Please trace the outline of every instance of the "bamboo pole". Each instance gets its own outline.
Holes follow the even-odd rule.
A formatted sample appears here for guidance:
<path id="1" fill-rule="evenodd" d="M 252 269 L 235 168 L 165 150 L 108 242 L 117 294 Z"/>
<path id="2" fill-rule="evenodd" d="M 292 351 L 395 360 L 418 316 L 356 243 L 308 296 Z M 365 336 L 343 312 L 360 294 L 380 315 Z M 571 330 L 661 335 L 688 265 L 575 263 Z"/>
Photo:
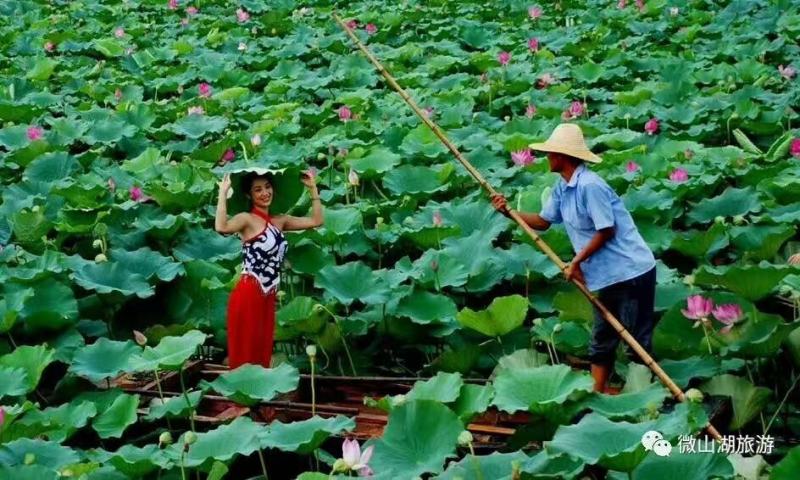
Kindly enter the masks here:
<path id="1" fill-rule="evenodd" d="M 491 196 L 498 193 L 469 162 L 438 126 L 429 119 L 391 75 L 354 34 L 337 14 L 333 13 L 333 17 L 339 25 L 384 78 L 389 85 L 400 95 L 417 115 L 434 133 L 472 176 Z M 682 402 L 686 401 L 685 394 L 652 357 L 625 328 L 617 318 L 592 294 L 584 284 L 576 279 L 571 279 L 574 284 L 601 313 L 604 319 L 610 323 L 620 336 L 632 349 L 670 391 L 675 398 Z M 543 239 L 513 210 L 509 210 L 510 217 L 523 229 L 534 242 L 563 272 L 568 266 L 555 253 Z M 710 423 L 705 426 L 706 431 L 718 441 L 722 442 L 722 436 L 714 426 Z"/>

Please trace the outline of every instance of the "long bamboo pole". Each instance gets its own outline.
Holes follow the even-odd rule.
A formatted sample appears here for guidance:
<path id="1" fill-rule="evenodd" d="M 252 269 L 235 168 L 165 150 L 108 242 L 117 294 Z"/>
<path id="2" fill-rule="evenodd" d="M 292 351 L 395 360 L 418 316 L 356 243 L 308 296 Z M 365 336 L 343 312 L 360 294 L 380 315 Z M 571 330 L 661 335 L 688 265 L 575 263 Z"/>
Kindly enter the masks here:
<path id="1" fill-rule="evenodd" d="M 481 186 L 491 195 L 498 193 L 494 189 L 470 163 L 437 125 L 431 121 L 408 94 L 354 34 L 337 14 L 333 13 L 333 17 L 336 21 L 389 84 L 406 102 L 425 124 L 429 127 L 448 149 Z M 670 391 L 676 399 L 682 402 L 686 401 L 685 394 L 652 357 L 625 328 L 617 318 L 594 296 L 583 283 L 576 279 L 571 280 L 578 288 L 601 313 L 604 319 L 610 323 L 620 336 L 624 340 Z M 567 266 L 541 237 L 513 210 L 509 210 L 510 217 L 523 229 L 534 242 L 563 272 Z M 718 441 L 722 442 L 722 436 L 710 422 L 705 427 L 706 431 Z"/>

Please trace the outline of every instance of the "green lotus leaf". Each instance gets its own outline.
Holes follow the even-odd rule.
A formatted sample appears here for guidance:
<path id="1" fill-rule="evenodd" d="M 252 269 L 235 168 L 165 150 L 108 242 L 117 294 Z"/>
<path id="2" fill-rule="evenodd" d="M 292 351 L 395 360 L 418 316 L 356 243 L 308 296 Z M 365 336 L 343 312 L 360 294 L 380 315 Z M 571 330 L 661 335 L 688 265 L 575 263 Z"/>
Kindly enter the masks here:
<path id="1" fill-rule="evenodd" d="M 170 257 L 163 256 L 147 247 L 132 251 L 111 249 L 109 259 L 120 263 L 128 271 L 140 275 L 144 278 L 149 281 L 155 276 L 162 281 L 167 282 L 171 281 L 180 274 L 185 274 L 185 270 L 180 262 L 172 262 Z"/>
<path id="2" fill-rule="evenodd" d="M 465 384 L 461 388 L 458 398 L 451 407 L 458 415 L 461 420 L 466 424 L 478 414 L 485 412 L 490 406 L 495 394 L 495 391 L 492 385 L 488 384 L 484 386 L 469 384 Z"/>
<path id="3" fill-rule="evenodd" d="M 34 390 L 38 384 L 42 374 L 45 369 L 53 360 L 54 351 L 42 345 L 33 346 L 23 345 L 14 349 L 14 351 L 0 357 L 0 367 L 4 367 L 15 370 L 20 369 L 24 370 L 26 377 L 26 391 L 29 392 Z"/>
<path id="4" fill-rule="evenodd" d="M 682 360 L 663 359 L 659 362 L 661 367 L 673 380 L 677 384 L 681 387 L 686 387 L 691 379 L 698 378 L 706 379 L 722 373 L 734 370 L 738 370 L 744 366 L 744 361 L 740 359 L 725 359 L 693 356 Z"/>
<path id="5" fill-rule="evenodd" d="M 102 263 L 87 263 L 77 269 L 70 276 L 77 284 L 88 290 L 92 290 L 102 293 L 118 292 L 126 296 L 135 295 L 140 298 L 146 298 L 155 294 L 155 290 L 142 275 L 130 272 L 120 263 L 114 262 L 104 262 Z"/>
<path id="6" fill-rule="evenodd" d="M 60 445 L 55 442 L 36 439 L 21 438 L 14 441 L 5 443 L 0 446 L 0 464 L 7 466 L 23 465 L 26 455 L 32 454 L 37 466 L 44 467 L 51 470 L 58 470 L 67 465 L 77 463 L 80 459 L 78 452 L 68 447 Z M 16 480 L 17 477 L 11 477 Z"/>
<path id="7" fill-rule="evenodd" d="M 768 296 L 781 281 L 786 276 L 794 270 L 790 267 L 777 267 L 763 261 L 757 265 L 715 267 L 704 265 L 694 272 L 695 283 L 699 285 L 705 285 L 723 287 L 750 301 L 756 301 Z"/>
<path id="8" fill-rule="evenodd" d="M 120 393 L 114 400 L 109 407 L 94 419 L 92 423 L 92 427 L 98 434 L 100 438 L 120 438 L 127 427 L 137 422 L 137 411 L 140 395 L 132 395 Z"/>
<path id="9" fill-rule="evenodd" d="M 734 479 L 734 469 L 726 455 L 718 453 L 707 454 L 687 453 L 681 453 L 677 448 L 673 448 L 671 454 L 663 457 L 650 453 L 645 459 L 631 474 L 632 480 L 663 480 L 679 478 L 689 480 Z"/>
<path id="10" fill-rule="evenodd" d="M 769 388 L 755 386 L 746 379 L 729 374 L 724 374 L 715 377 L 700 386 L 701 390 L 711 395 L 716 395 L 730 397 L 732 401 L 733 413 L 729 426 L 733 431 L 741 428 L 758 415 L 766 405 L 772 392 Z"/>
<path id="11" fill-rule="evenodd" d="M 770 260 L 774 257 L 786 240 L 794 236 L 795 232 L 795 227 L 791 225 L 767 226 L 754 225 L 745 227 L 734 227 L 731 231 L 731 237 L 733 245 L 742 252 L 744 259 L 763 260 Z"/>
<path id="12" fill-rule="evenodd" d="M 50 440 L 62 443 L 70 437 L 79 429 L 87 425 L 90 419 L 98 413 L 94 403 L 87 401 L 75 401 L 55 407 L 50 407 L 43 410 L 32 410 L 9 427 L 5 433 L 7 441 L 9 435 L 14 438 L 24 437 L 45 436 Z"/>
<path id="13" fill-rule="evenodd" d="M 182 394 L 168 399 L 162 403 L 160 402 L 154 406 L 151 402 L 148 413 L 144 418 L 146 421 L 154 421 L 165 417 L 172 418 L 186 418 L 190 410 L 194 409 L 198 406 L 203 395 L 201 391 L 197 391 L 188 393 L 189 402 L 188 405 L 185 398 Z"/>
<path id="14" fill-rule="evenodd" d="M 266 427 L 257 424 L 247 417 L 239 417 L 231 423 L 207 432 L 197 434 L 197 441 L 191 445 L 185 459 L 185 465 L 191 467 L 206 464 L 210 465 L 212 460 L 227 462 L 237 455 L 249 455 L 259 448 L 259 436 L 263 434 Z M 171 448 L 169 453 L 175 463 L 180 461 L 183 444 L 183 436 Z"/>
<path id="15" fill-rule="evenodd" d="M 51 183 L 70 178 L 80 167 L 76 159 L 65 152 L 54 152 L 40 156 L 29 164 L 25 170 L 25 176 L 31 180 Z"/>
<path id="16" fill-rule="evenodd" d="M 304 454 L 311 454 L 316 450 L 332 435 L 337 435 L 344 431 L 352 431 L 356 425 L 353 419 L 340 415 L 328 418 L 323 418 L 316 415 L 307 420 L 285 423 L 278 421 L 271 423 L 268 429 L 258 435 L 260 448 L 275 448 L 283 451 Z"/>
<path id="17" fill-rule="evenodd" d="M 401 161 L 402 157 L 388 149 L 380 147 L 375 147 L 366 155 L 360 158 L 349 160 L 348 162 L 352 169 L 356 171 L 360 175 L 367 174 L 367 178 L 371 174 L 376 173 L 378 174 L 390 171 L 398 165 Z"/>
<path id="18" fill-rule="evenodd" d="M 97 341 L 80 349 L 75 355 L 69 369 L 71 373 L 85 377 L 95 383 L 123 372 L 133 371 L 131 364 L 141 351 L 132 341 L 115 341 L 100 337 Z"/>
<path id="19" fill-rule="evenodd" d="M 566 290 L 559 291 L 553 298 L 553 305 L 559 312 L 559 319 L 565 321 L 575 320 L 585 324 L 591 324 L 594 319 L 594 313 L 593 306 L 580 291 L 575 288 L 570 288 Z"/>
<path id="20" fill-rule="evenodd" d="M 128 123 L 117 116 L 111 116 L 92 123 L 86 132 L 83 138 L 86 143 L 91 144 L 103 143 L 106 144 L 119 142 L 124 137 L 132 137 L 136 132 L 136 127 Z"/>
<path id="21" fill-rule="evenodd" d="M 712 222 L 717 216 L 730 217 L 760 211 L 762 207 L 756 191 L 751 188 L 740 189 L 729 187 L 720 196 L 700 201 L 688 214 L 688 218 L 696 223 L 707 223 Z"/>
<path id="22" fill-rule="evenodd" d="M 796 473 L 800 470 L 800 447 L 795 447 L 790 449 L 786 456 L 773 466 L 770 476 L 770 480 L 791 480 L 796 477 Z"/>
<path id="23" fill-rule="evenodd" d="M 435 400 L 444 403 L 448 403 L 456 401 L 459 397 L 461 389 L 464 384 L 460 374 L 452 373 L 439 372 L 436 376 L 424 381 L 417 381 L 407 395 L 408 400 Z"/>
<path id="24" fill-rule="evenodd" d="M 301 241 L 291 247 L 287 252 L 286 259 L 292 266 L 292 270 L 299 273 L 315 275 L 321 269 L 329 265 L 335 265 L 335 260 L 333 255 L 316 244 L 309 241 Z"/>
<path id="25" fill-rule="evenodd" d="M 502 369 L 495 378 L 494 385 L 496 392 L 493 404 L 502 410 L 512 413 L 519 411 L 527 411 L 546 414 L 556 407 L 562 405 L 571 398 L 576 398 L 591 391 L 593 383 L 589 376 L 573 371 L 567 365 L 556 365 L 512 370 Z"/>
<path id="26" fill-rule="evenodd" d="M 220 91 L 213 94 L 212 98 L 222 102 L 239 100 L 243 96 L 247 95 L 251 91 L 247 88 L 243 87 L 232 87 Z"/>
<path id="27" fill-rule="evenodd" d="M 11 397 L 24 395 L 28 393 L 27 375 L 24 369 L 20 368 L 14 368 L 2 366 L 0 369 L 0 400 L 5 396 L 9 396 Z"/>
<path id="28" fill-rule="evenodd" d="M 738 356 L 750 358 L 769 357 L 776 355 L 782 343 L 796 326 L 795 324 L 787 324 L 779 315 L 765 314 L 756 312 L 754 317 L 752 314 L 742 326 L 724 334 L 720 333 L 716 340 L 723 344 L 722 353 L 727 355 L 733 353 Z"/>
<path id="29" fill-rule="evenodd" d="M 336 236 L 346 235 L 362 223 L 361 213 L 358 209 L 347 207 L 342 208 L 326 210 L 325 214 L 324 227 L 325 231 L 333 233 Z"/>
<path id="30" fill-rule="evenodd" d="M 0 333 L 5 333 L 12 329 L 24 307 L 25 303 L 34 296 L 34 289 L 14 282 L 9 282 L 0 277 L 0 281 L 4 281 L 2 298 L 0 298 Z"/>
<path id="31" fill-rule="evenodd" d="M 510 480 L 512 472 L 512 462 L 516 461 L 524 464 L 529 458 L 526 454 L 521 451 L 517 451 L 512 453 L 503 453 L 495 452 L 489 455 L 473 456 L 466 456 L 458 462 L 451 462 L 443 474 L 433 477 L 437 480 L 481 480 L 490 478 L 494 480 Z"/>
<path id="32" fill-rule="evenodd" d="M 715 223 L 709 229 L 688 231 L 677 234 L 669 247 L 688 256 L 701 260 L 706 260 L 729 245 L 729 238 L 724 225 Z"/>
<path id="33" fill-rule="evenodd" d="M 402 151 L 409 155 L 421 155 L 432 158 L 437 156 L 446 152 L 446 148 L 430 128 L 423 124 L 420 124 L 409 132 L 404 138 L 400 147 Z"/>
<path id="34" fill-rule="evenodd" d="M 216 116 L 210 116 L 193 114 L 185 116 L 171 125 L 171 130 L 177 134 L 185 136 L 194 139 L 198 139 L 209 133 L 214 133 L 221 132 L 228 124 L 227 118 Z"/>
<path id="35" fill-rule="evenodd" d="M 449 297 L 424 291 L 415 291 L 410 295 L 401 299 L 395 312 L 395 314 L 410 318 L 413 322 L 421 324 L 429 324 L 433 322 L 444 322 L 450 319 L 454 319 L 457 313 L 456 305 Z"/>
<path id="36" fill-rule="evenodd" d="M 273 400 L 279 393 L 287 393 L 297 389 L 299 381 L 299 371 L 287 363 L 283 363 L 277 367 L 268 369 L 259 365 L 245 364 L 229 372 L 224 373 L 212 382 L 203 381 L 201 385 L 209 387 L 215 391 L 241 404 L 251 406 L 258 403 Z"/>
<path id="37" fill-rule="evenodd" d="M 94 40 L 94 46 L 96 50 L 102 54 L 107 57 L 117 57 L 122 56 L 124 52 L 124 48 L 122 44 L 117 39 L 111 38 L 106 38 L 102 39 Z"/>
<path id="38" fill-rule="evenodd" d="M 431 193 L 444 187 L 437 176 L 431 174 L 431 169 L 426 167 L 419 167 L 404 165 L 390 170 L 383 178 L 383 182 L 387 189 L 396 195 L 424 193 Z"/>
<path id="39" fill-rule="evenodd" d="M 38 211 L 26 210 L 19 211 L 11 215 L 9 222 L 15 238 L 17 242 L 28 250 L 39 253 L 43 251 L 43 245 L 42 238 L 51 230 L 52 226 L 51 222 L 45 215 L 42 209 Z"/>
<path id="40" fill-rule="evenodd" d="M 599 414 L 603 415 L 613 420 L 626 419 L 634 420 L 639 418 L 639 416 L 649 411 L 659 409 L 665 400 L 671 397 L 670 393 L 664 388 L 658 385 L 654 385 L 649 388 L 639 391 L 631 393 L 623 393 L 613 396 L 596 394 L 591 396 L 583 402 L 584 406 Z"/>
<path id="41" fill-rule="evenodd" d="M 374 444 L 374 452 L 370 464 L 372 470 L 384 474 L 410 478 L 427 473 L 441 473 L 444 461 L 454 454 L 458 436 L 463 430 L 463 425 L 456 415 L 448 408 L 440 403 L 430 400 L 417 400 L 408 402 L 393 409 L 389 416 L 387 425 L 381 438 L 367 442 L 366 446 Z"/>
<path id="42" fill-rule="evenodd" d="M 27 465 L 20 464 L 13 466 L 0 466 L 0 478 L 5 478 L 17 480 L 59 480 L 60 474 L 54 470 L 40 465 Z"/>
<path id="43" fill-rule="evenodd" d="M 78 305 L 73 291 L 69 286 L 52 278 L 47 278 L 32 284 L 34 291 L 34 295 L 26 300 L 23 308 L 20 313 L 21 318 L 24 318 L 26 330 L 30 332 L 40 332 L 52 330 L 57 330 L 74 325 L 78 318 Z"/>
<path id="44" fill-rule="evenodd" d="M 541 451 L 531 457 L 521 465 L 522 478 L 526 479 L 549 480 L 563 479 L 567 480 L 577 478 L 585 466 L 584 462 L 569 455 L 563 454 L 553 455 L 546 451 Z"/>
<path id="45" fill-rule="evenodd" d="M 293 299 L 279 310 L 276 317 L 279 325 L 285 326 L 300 332 L 307 334 L 315 334 L 320 332 L 329 318 L 329 314 L 317 306 L 317 301 L 310 297 L 298 296 Z"/>
<path id="46" fill-rule="evenodd" d="M 192 260 L 206 260 L 212 262 L 220 260 L 230 260 L 235 258 L 241 253 L 241 241 L 235 236 L 230 236 L 226 237 L 208 229 L 193 228 L 186 233 L 179 244 L 174 248 L 173 253 L 176 259 L 185 262 Z"/>
<path id="47" fill-rule="evenodd" d="M 490 337 L 498 337 L 506 334 L 521 326 L 525 319 L 528 308 L 528 301 L 520 295 L 512 295 L 494 299 L 487 309 L 476 312 L 467 307 L 461 310 L 457 315 L 457 319 L 460 324 Z"/>
<path id="48" fill-rule="evenodd" d="M 115 452 L 109 452 L 98 450 L 90 452 L 89 457 L 94 461 L 104 464 L 111 464 L 117 471 L 126 475 L 130 478 L 141 478 L 158 469 L 170 469 L 171 463 L 163 452 L 157 445 L 150 444 L 142 447 L 138 447 L 133 445 L 125 445 L 121 447 Z"/>
<path id="49" fill-rule="evenodd" d="M 30 142 L 27 136 L 27 131 L 28 127 L 24 125 L 20 125 L 18 126 L 10 126 L 0 129 L 0 146 L 4 147 L 10 151 L 14 151 L 28 146 Z"/>
<path id="50" fill-rule="evenodd" d="M 175 371 L 180 370 L 188 359 L 197 352 L 197 348 L 205 342 L 207 335 L 197 330 L 191 330 L 180 336 L 167 336 L 162 338 L 156 347 L 146 347 L 139 356 L 131 360 L 131 366 L 137 371 L 145 371 L 164 370 Z"/>
<path id="51" fill-rule="evenodd" d="M 53 145 L 68 146 L 84 135 L 89 126 L 88 124 L 82 122 L 74 117 L 49 119 L 47 120 L 51 127 L 49 140 Z"/>
<path id="52" fill-rule="evenodd" d="M 546 354 L 537 351 L 532 349 L 520 349 L 502 357 L 498 360 L 497 365 L 490 376 L 490 379 L 495 379 L 502 371 L 506 370 L 525 369 L 548 365 L 550 362 L 550 357 Z"/>
<path id="53" fill-rule="evenodd" d="M 326 295 L 329 295 L 345 305 L 349 305 L 357 300 L 366 304 L 379 304 L 388 300 L 391 291 L 383 278 L 377 275 L 372 269 L 362 262 L 350 262 L 344 265 L 332 266 L 327 266 L 320 270 L 315 279 L 315 285 L 326 290 Z"/>

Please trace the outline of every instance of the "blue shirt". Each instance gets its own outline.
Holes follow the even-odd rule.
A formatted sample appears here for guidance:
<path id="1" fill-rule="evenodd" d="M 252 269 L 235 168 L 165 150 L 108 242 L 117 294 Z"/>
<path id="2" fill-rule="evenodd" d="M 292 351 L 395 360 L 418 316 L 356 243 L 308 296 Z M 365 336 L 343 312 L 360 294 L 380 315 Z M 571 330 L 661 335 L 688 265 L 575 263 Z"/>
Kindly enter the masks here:
<path id="1" fill-rule="evenodd" d="M 655 266 L 655 257 L 639 233 L 630 214 L 619 197 L 604 180 L 581 163 L 574 172 L 568 183 L 561 177 L 555 184 L 551 195 L 539 215 L 545 220 L 551 223 L 563 223 L 576 253 L 581 251 L 587 245 L 598 230 L 614 226 L 615 234 L 601 248 L 580 264 L 588 289 L 595 291 L 616 283 L 634 278 L 648 271 Z"/>

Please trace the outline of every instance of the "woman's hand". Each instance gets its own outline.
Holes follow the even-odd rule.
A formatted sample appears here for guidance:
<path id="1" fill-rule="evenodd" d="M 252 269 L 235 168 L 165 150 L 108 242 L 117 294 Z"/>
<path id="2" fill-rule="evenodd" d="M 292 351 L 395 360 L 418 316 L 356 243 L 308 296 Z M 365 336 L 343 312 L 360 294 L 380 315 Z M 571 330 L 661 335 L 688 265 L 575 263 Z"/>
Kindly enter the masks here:
<path id="1" fill-rule="evenodd" d="M 506 216 L 509 216 L 508 213 L 509 212 L 506 199 L 502 194 L 496 193 L 491 196 L 491 201 L 493 206 L 497 211 Z"/>
<path id="2" fill-rule="evenodd" d="M 220 182 L 216 182 L 219 187 L 220 191 L 221 194 L 226 195 L 231 186 L 230 173 L 226 173 Z"/>

